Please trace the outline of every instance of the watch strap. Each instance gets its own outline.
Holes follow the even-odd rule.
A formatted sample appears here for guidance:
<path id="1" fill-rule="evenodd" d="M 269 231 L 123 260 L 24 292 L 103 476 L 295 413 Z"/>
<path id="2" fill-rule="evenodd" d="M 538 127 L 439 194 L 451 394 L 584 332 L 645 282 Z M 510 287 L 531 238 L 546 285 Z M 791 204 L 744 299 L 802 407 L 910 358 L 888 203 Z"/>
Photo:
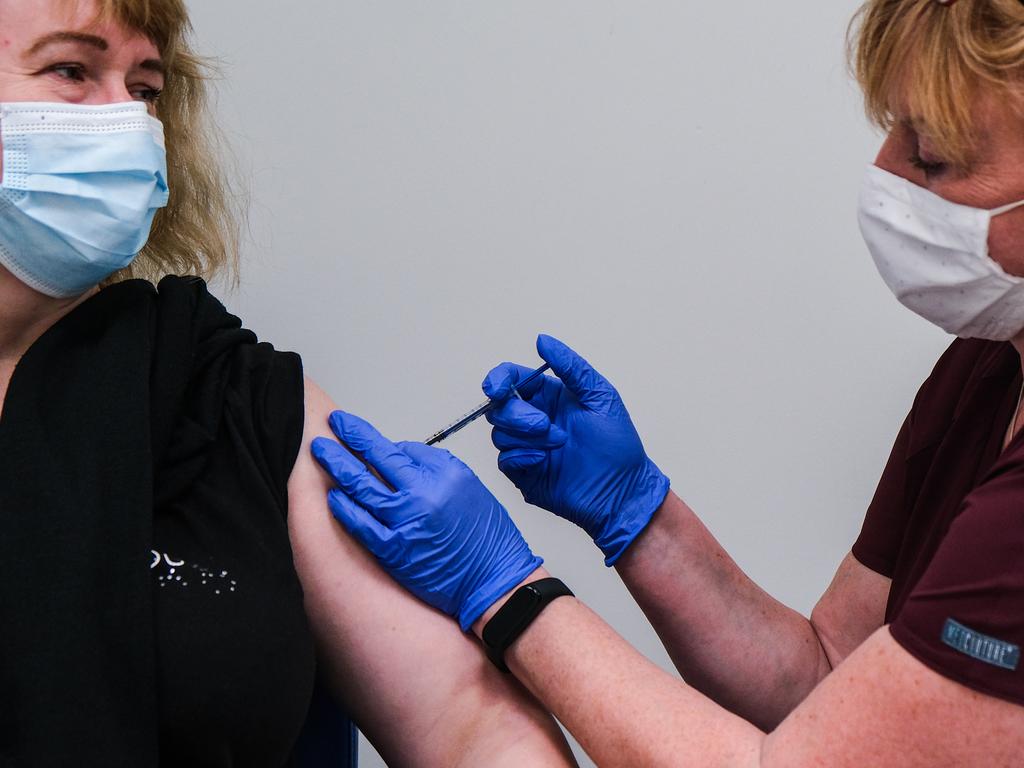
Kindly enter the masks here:
<path id="1" fill-rule="evenodd" d="M 502 672 L 510 672 L 504 660 L 504 655 L 508 647 L 526 630 L 548 603 L 561 596 L 574 596 L 573 592 L 559 579 L 550 577 L 528 583 L 517 589 L 497 613 L 486 624 L 482 634 L 483 642 L 487 656 Z"/>

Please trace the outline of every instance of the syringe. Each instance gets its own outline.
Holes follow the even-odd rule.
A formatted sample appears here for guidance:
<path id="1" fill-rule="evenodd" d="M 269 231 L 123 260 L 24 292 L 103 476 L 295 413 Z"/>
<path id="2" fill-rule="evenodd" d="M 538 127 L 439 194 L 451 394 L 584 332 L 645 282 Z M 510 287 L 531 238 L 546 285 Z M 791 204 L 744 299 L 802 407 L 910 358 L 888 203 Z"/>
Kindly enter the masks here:
<path id="1" fill-rule="evenodd" d="M 428 446 L 436 444 L 462 429 L 498 405 L 500 401 L 488 400 L 463 416 L 448 426 L 437 432 L 423 442 Z M 551 368 L 549 364 L 545 364 L 528 375 L 513 388 L 512 394 L 518 397 L 518 389 L 526 385 L 542 375 Z"/>

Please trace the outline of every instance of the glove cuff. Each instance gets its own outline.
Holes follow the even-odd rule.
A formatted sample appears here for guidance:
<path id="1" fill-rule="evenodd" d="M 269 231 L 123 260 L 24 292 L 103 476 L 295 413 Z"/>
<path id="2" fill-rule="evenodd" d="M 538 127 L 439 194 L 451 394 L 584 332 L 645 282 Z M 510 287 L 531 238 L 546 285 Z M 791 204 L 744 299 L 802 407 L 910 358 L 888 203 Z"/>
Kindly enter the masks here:
<path id="1" fill-rule="evenodd" d="M 605 555 L 605 564 L 609 567 L 613 566 L 631 544 L 647 526 L 658 508 L 663 504 L 670 487 L 670 481 L 652 461 L 648 460 L 648 464 L 638 481 L 624 498 L 619 510 L 609 520 L 605 530 L 593 540 Z"/>
<path id="2" fill-rule="evenodd" d="M 464 601 L 458 612 L 458 621 L 463 632 L 467 632 L 486 610 L 504 595 L 512 590 L 543 563 L 543 558 L 534 555 L 526 545 L 526 557 L 488 578 L 485 583 Z"/>

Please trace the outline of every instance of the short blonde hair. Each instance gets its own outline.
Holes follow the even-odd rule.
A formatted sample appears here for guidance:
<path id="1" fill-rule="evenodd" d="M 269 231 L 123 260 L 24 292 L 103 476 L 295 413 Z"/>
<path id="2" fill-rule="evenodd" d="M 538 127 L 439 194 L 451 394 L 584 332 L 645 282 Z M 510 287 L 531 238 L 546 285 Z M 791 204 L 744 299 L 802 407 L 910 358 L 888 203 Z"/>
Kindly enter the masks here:
<path id="1" fill-rule="evenodd" d="M 97 0 L 98 21 L 114 21 L 151 39 L 159 50 L 166 69 L 164 87 L 157 103 L 157 114 L 164 126 L 167 149 L 169 204 L 156 214 L 149 242 L 131 266 L 115 274 L 107 283 L 137 277 L 155 281 L 167 274 L 191 274 L 209 279 L 218 272 L 227 271 L 232 282 L 237 276 L 240 225 L 244 217 L 243 196 L 236 192 L 224 168 L 225 144 L 209 117 L 207 83 L 213 70 L 210 62 L 197 55 L 189 45 L 191 26 L 184 0 Z"/>
<path id="2" fill-rule="evenodd" d="M 960 0 L 948 6 L 933 0 L 868 0 L 857 12 L 848 29 L 848 50 L 851 69 L 862 89 L 869 120 L 888 131 L 896 122 L 898 104 L 911 113 L 902 117 L 920 119 L 938 150 L 953 163 L 966 164 L 976 143 L 976 114 L 972 117 L 979 95 L 986 91 L 1009 98 L 1009 103 L 1020 110 L 1024 105 L 1019 87 L 1024 65 L 1024 4 L 1019 0 Z"/>

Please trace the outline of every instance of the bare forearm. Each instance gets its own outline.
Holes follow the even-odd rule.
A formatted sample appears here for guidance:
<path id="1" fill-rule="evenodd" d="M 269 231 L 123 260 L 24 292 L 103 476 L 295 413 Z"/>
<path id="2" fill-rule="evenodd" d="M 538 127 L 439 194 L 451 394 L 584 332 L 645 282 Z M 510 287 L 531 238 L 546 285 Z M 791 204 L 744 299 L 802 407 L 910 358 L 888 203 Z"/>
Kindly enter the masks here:
<path id="1" fill-rule="evenodd" d="M 378 591 L 367 585 L 376 602 L 394 605 L 401 618 L 385 612 L 368 610 L 360 596 L 355 596 L 343 606 L 317 605 L 307 598 L 312 613 L 329 609 L 329 615 L 312 615 L 319 630 L 319 657 L 335 694 L 390 766 L 457 768 L 461 766 L 576 766 L 558 725 L 529 692 L 509 676 L 500 674 L 484 657 L 477 640 L 460 632 L 457 625 L 388 585 Z"/>
<path id="2" fill-rule="evenodd" d="M 645 659 L 586 606 L 573 598 L 560 598 L 550 603 L 518 640 L 507 650 L 505 660 L 514 673 L 573 734 L 599 766 L 744 766 L 756 766 L 763 734 L 750 724 L 727 711 Z M 479 633 L 495 609 L 490 610 L 475 628 Z M 547 575 L 542 570 L 530 579 Z"/>
<path id="3" fill-rule="evenodd" d="M 688 683 L 725 707 L 765 729 L 772 729 L 798 704 L 831 669 L 811 622 L 766 594 L 744 574 L 685 503 L 672 492 L 646 529 L 615 566 L 625 583 L 659 635 L 677 668 Z"/>
<path id="4" fill-rule="evenodd" d="M 507 706 L 501 707 L 491 706 L 487 712 L 478 712 L 455 759 L 445 764 L 457 768 L 521 768 L 526 765 L 541 768 L 577 768 L 577 763 L 561 731 L 549 713 L 538 704 L 531 694 L 515 680 L 514 685 L 522 691 L 521 697 L 512 697 Z"/>

